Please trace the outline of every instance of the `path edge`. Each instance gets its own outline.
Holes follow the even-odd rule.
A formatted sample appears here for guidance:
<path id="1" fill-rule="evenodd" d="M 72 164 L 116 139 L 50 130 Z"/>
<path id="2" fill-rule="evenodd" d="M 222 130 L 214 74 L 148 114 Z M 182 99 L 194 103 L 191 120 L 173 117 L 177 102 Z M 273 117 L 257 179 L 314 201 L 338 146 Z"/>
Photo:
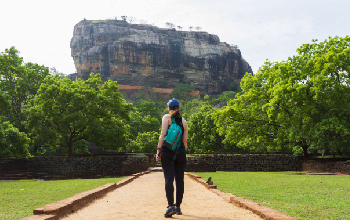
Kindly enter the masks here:
<path id="1" fill-rule="evenodd" d="M 33 215 L 18 219 L 20 220 L 56 220 L 63 216 L 70 214 L 86 206 L 90 203 L 106 195 L 107 193 L 112 191 L 129 183 L 140 176 L 150 173 L 152 171 L 148 170 L 146 171 L 134 174 L 116 183 L 109 183 L 94 189 L 79 193 L 69 198 L 40 207 L 33 210 Z"/>
<path id="2" fill-rule="evenodd" d="M 225 193 L 219 190 L 218 190 L 216 185 L 210 185 L 203 179 L 199 176 L 191 173 L 185 173 L 187 176 L 206 187 L 208 189 L 224 199 L 229 202 L 239 207 L 249 210 L 266 220 L 298 220 L 298 218 L 291 217 L 278 211 L 266 206 L 263 206 L 258 203 L 255 202 L 244 198 L 245 197 L 236 197 L 233 195 L 229 193 Z"/>

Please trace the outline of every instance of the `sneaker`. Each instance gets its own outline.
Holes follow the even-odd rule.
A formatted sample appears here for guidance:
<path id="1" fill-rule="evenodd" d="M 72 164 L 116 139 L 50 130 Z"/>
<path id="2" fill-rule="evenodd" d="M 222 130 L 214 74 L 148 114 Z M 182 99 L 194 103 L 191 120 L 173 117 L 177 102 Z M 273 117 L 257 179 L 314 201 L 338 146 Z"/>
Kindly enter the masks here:
<path id="1" fill-rule="evenodd" d="M 176 206 L 168 206 L 167 209 L 166 214 L 165 212 L 164 217 L 172 217 L 172 215 L 176 214 L 175 207 Z"/>
<path id="2" fill-rule="evenodd" d="M 175 210 L 177 215 L 182 215 L 182 213 L 180 207 L 176 207 Z"/>

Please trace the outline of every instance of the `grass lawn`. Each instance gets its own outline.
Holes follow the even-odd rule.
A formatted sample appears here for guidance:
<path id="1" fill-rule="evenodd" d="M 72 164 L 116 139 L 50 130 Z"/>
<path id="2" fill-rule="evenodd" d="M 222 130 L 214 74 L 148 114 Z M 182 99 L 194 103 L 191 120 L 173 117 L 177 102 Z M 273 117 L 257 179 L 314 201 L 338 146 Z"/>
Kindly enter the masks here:
<path id="1" fill-rule="evenodd" d="M 33 214 L 33 209 L 73 196 L 78 193 L 93 189 L 108 183 L 114 183 L 126 178 L 124 177 L 120 177 L 118 178 L 88 179 L 63 180 L 49 181 L 28 180 L 10 181 L 0 181 L 0 219 L 17 219 L 28 216 Z"/>
<path id="2" fill-rule="evenodd" d="M 231 193 L 236 196 L 246 198 L 275 209 L 290 216 L 305 220 L 306 219 L 350 219 L 350 175 L 296 175 L 296 172 L 221 172 L 199 173 L 195 173 L 206 180 L 211 176 L 215 185 L 217 185 L 218 189 L 224 192 Z"/>

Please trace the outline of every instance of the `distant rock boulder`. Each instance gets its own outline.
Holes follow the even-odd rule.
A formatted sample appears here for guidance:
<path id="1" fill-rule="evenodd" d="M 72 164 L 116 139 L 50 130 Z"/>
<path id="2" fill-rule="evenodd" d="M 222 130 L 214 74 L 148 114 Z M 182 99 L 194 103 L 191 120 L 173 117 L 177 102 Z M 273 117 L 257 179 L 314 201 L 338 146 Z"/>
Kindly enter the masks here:
<path id="1" fill-rule="evenodd" d="M 252 73 L 252 69 L 242 56 L 240 50 L 224 42 L 220 42 L 219 37 L 206 32 L 190 31 L 177 31 L 173 29 L 166 29 L 144 24 L 131 24 L 121 20 L 114 20 L 98 21 L 84 20 L 75 25 L 73 37 L 70 44 L 71 52 L 77 72 L 77 77 L 86 80 L 91 72 L 100 73 L 103 81 L 116 80 L 120 85 L 141 86 L 147 86 L 159 88 L 174 88 L 178 83 L 191 84 L 199 91 L 206 94 L 217 94 L 228 89 L 230 85 L 237 84 L 246 73 Z"/>

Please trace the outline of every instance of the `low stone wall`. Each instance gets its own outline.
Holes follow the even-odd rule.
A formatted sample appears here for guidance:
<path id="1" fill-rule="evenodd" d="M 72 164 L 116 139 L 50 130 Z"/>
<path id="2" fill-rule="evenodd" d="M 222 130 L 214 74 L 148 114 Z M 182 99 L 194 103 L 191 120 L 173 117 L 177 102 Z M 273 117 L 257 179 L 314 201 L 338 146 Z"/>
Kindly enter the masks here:
<path id="1" fill-rule="evenodd" d="M 350 175 L 350 160 L 348 159 L 328 158 L 326 159 L 322 158 L 318 158 L 320 159 L 313 159 L 301 160 L 301 169 L 302 171 L 319 173 L 335 173 L 346 174 Z"/>
<path id="2" fill-rule="evenodd" d="M 290 155 L 268 154 L 198 154 L 200 155 L 193 154 L 189 154 L 187 164 L 186 171 L 191 172 L 200 172 L 223 171 L 296 171 L 300 170 L 300 161 L 297 157 Z"/>
<path id="3" fill-rule="evenodd" d="M 11 159 L 0 159 L 0 175 L 3 174 L 13 174 L 23 172 L 27 172 L 27 159 L 25 158 L 15 159 L 9 158 Z"/>
<path id="4" fill-rule="evenodd" d="M 86 178 L 98 178 L 106 176 L 119 176 L 128 175 L 145 171 L 150 167 L 155 165 L 154 160 L 154 154 L 115 154 L 111 155 L 98 155 L 88 156 L 88 155 L 69 157 L 64 156 L 50 157 L 41 157 L 14 159 L 0 159 L 0 179 L 24 179 L 28 178 L 53 179 Z M 186 172 L 193 172 L 237 171 L 298 171 L 334 173 L 350 174 L 350 161 L 347 159 L 303 159 L 290 155 L 270 154 L 188 154 Z"/>
<path id="5" fill-rule="evenodd" d="M 155 158 L 156 160 L 155 155 L 154 153 L 144 153 L 144 154 L 148 159 L 149 163 L 149 167 L 151 167 L 155 166 L 156 161 Z"/>
<path id="6" fill-rule="evenodd" d="M 22 179 L 25 178 L 59 179 L 82 178 L 98 178 L 106 176 L 123 176 L 145 171 L 149 168 L 149 158 L 142 154 L 132 155 L 122 154 L 120 155 L 92 156 L 81 156 L 67 157 L 63 156 L 51 157 L 36 157 L 24 159 L 10 159 L 0 160 L 0 179 L 9 179 L 17 177 Z"/>

